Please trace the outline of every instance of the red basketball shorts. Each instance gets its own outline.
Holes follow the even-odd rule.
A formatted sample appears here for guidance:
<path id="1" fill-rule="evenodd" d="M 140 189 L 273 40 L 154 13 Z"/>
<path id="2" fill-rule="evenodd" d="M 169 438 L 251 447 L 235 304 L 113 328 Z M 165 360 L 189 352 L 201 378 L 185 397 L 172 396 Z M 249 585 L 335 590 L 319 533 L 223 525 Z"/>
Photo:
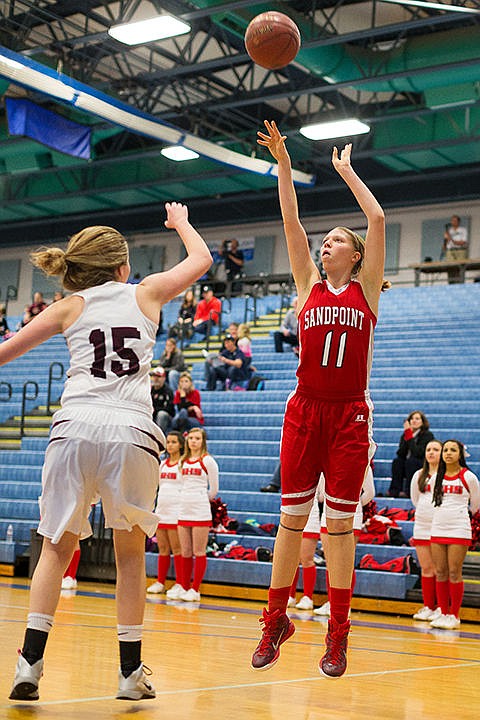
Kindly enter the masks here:
<path id="1" fill-rule="evenodd" d="M 288 398 L 283 425 L 280 456 L 281 466 L 282 508 L 285 513 L 293 515 L 308 515 L 311 507 L 321 472 L 325 477 L 325 500 L 327 517 L 342 518 L 354 515 L 366 473 L 375 450 L 372 438 L 372 403 L 366 399 L 336 401 L 314 398 L 297 390 Z"/>

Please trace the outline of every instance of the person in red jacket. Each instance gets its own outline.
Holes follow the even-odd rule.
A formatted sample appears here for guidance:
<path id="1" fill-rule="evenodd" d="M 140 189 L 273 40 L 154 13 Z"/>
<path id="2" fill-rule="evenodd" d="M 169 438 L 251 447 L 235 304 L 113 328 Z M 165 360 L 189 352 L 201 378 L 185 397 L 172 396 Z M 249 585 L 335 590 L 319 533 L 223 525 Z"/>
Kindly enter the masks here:
<path id="1" fill-rule="evenodd" d="M 172 422 L 172 429 L 184 432 L 196 427 L 201 427 L 204 423 L 203 413 L 201 409 L 201 398 L 200 393 L 194 386 L 190 373 L 184 371 L 180 376 L 178 386 L 174 396 L 174 405 L 176 414 Z"/>
<path id="2" fill-rule="evenodd" d="M 193 323 L 194 332 L 201 334 L 205 336 L 209 333 L 212 326 L 218 324 L 219 319 L 219 315 L 221 311 L 221 302 L 213 293 L 213 289 L 209 286 L 202 287 L 203 299 L 198 303 Z"/>

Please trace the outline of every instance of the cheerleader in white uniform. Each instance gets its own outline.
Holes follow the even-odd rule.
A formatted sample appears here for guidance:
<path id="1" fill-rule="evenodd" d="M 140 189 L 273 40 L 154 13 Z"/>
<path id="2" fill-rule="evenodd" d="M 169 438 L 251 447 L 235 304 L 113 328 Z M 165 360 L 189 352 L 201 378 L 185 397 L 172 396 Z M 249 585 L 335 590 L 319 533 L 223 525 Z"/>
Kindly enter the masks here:
<path id="1" fill-rule="evenodd" d="M 185 452 L 181 461 L 182 482 L 178 526 L 178 530 L 182 554 L 182 585 L 184 592 L 179 595 L 179 599 L 188 602 L 200 602 L 199 589 L 205 573 L 207 564 L 206 552 L 209 530 L 212 524 L 210 500 L 214 499 L 218 492 L 218 465 L 214 458 L 208 454 L 206 438 L 206 434 L 203 428 L 192 428 L 187 435 Z M 192 584 L 191 579 L 194 556 L 195 560 Z"/>
<path id="2" fill-rule="evenodd" d="M 442 614 L 430 623 L 433 628 L 454 629 L 460 625 L 459 612 L 463 598 L 464 586 L 462 575 L 463 564 L 472 536 L 471 524 L 469 516 L 469 508 L 473 515 L 480 507 L 480 488 L 477 476 L 468 469 L 465 459 L 465 450 L 463 444 L 457 440 L 446 440 L 443 445 L 433 492 L 434 507 L 431 532 L 431 548 L 435 569 L 437 598 Z"/>
<path id="3" fill-rule="evenodd" d="M 158 560 L 157 581 L 148 587 L 147 593 L 152 594 L 163 593 L 168 570 L 170 566 L 170 554 L 173 554 L 176 582 L 166 595 L 171 599 L 182 589 L 178 581 L 181 576 L 181 551 L 177 528 L 180 503 L 181 476 L 179 468 L 179 462 L 184 450 L 185 443 L 183 435 L 177 431 L 170 431 L 166 438 L 166 446 L 167 456 L 160 465 L 159 478 L 159 485 L 155 513 L 159 519 L 156 535 L 158 547 Z"/>
<path id="4" fill-rule="evenodd" d="M 426 446 L 424 463 L 422 468 L 414 473 L 411 481 L 410 494 L 411 500 L 415 508 L 415 518 L 413 534 L 413 542 L 421 570 L 421 583 L 424 606 L 413 615 L 414 620 L 431 621 L 439 617 L 441 610 L 437 607 L 436 596 L 436 588 L 435 567 L 433 561 L 431 549 L 431 529 L 433 514 L 433 489 L 443 444 L 437 440 L 431 440 Z"/>
<path id="5" fill-rule="evenodd" d="M 360 499 L 355 511 L 353 525 L 353 532 L 356 545 L 362 528 L 363 522 L 363 507 L 375 497 L 375 489 L 372 469 L 370 465 L 367 472 L 362 488 Z M 321 520 L 321 530 L 322 546 L 326 558 L 327 553 L 328 539 L 325 505 Z M 330 617 L 330 603 L 328 600 L 324 604 L 314 610 L 314 614 L 326 617 Z M 351 588 L 351 595 L 353 595 L 356 577 L 353 569 Z M 327 595 L 329 592 L 329 576 L 327 569 L 326 576 Z"/>

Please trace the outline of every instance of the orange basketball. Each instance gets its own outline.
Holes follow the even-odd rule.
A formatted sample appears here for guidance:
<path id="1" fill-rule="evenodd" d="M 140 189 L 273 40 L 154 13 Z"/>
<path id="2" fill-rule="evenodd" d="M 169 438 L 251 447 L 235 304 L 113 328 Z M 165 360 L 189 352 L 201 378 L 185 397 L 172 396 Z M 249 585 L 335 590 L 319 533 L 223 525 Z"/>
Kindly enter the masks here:
<path id="1" fill-rule="evenodd" d="M 273 70 L 282 68 L 292 62 L 299 50 L 301 43 L 301 37 L 298 27 L 291 18 L 281 12 L 270 11 L 260 14 L 252 19 L 246 30 L 245 37 L 245 46 L 248 54 L 255 63 L 267 69 Z"/>

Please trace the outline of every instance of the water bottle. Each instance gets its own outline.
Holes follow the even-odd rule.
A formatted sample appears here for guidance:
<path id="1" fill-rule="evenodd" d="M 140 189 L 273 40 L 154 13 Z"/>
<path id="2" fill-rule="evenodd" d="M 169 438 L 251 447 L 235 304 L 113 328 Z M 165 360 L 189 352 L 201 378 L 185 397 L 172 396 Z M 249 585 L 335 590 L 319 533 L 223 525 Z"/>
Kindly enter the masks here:
<path id="1" fill-rule="evenodd" d="M 13 525 L 11 524 L 9 524 L 7 528 L 6 535 L 6 540 L 8 543 L 12 543 L 13 541 Z"/>

